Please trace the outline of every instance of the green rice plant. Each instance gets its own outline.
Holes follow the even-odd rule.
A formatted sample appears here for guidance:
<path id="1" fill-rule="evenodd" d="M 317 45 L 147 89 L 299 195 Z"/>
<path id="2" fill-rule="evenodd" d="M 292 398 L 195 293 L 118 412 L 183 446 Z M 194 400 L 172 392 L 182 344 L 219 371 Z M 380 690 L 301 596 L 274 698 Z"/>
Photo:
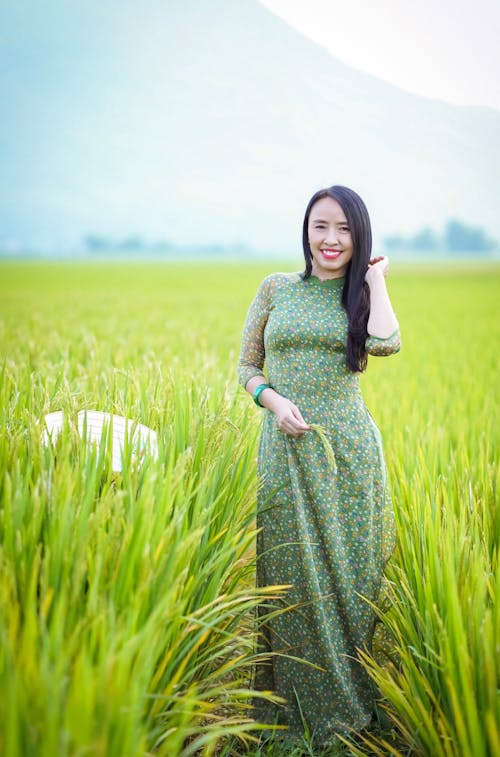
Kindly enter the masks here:
<path id="1" fill-rule="evenodd" d="M 236 388 L 235 367 L 243 318 L 258 281 L 277 266 L 206 265 L 2 263 L 0 277 L 0 753 L 8 755 L 126 755 L 265 754 L 266 743 L 257 743 L 260 727 L 252 721 L 250 673 L 254 662 L 255 606 L 265 604 L 272 613 L 283 587 L 254 590 L 254 545 L 255 461 L 259 415 Z M 346 754 L 489 756 L 499 752 L 499 647 L 500 611 L 498 473 L 498 358 L 493 346 L 498 340 L 498 266 L 463 266 L 429 269 L 392 266 L 391 294 L 402 328 L 403 350 L 396 358 L 371 358 L 362 383 L 365 400 L 382 433 L 393 498 L 398 541 L 387 568 L 388 602 L 375 609 L 388 636 L 385 658 L 363 651 L 363 660 L 377 684 L 390 722 L 360 735 L 343 749 Z M 127 450 L 121 474 L 111 471 L 108 438 L 90 450 L 77 433 L 76 416 L 81 409 L 102 410 L 134 419 L 158 431 L 160 458 L 134 461 Z M 64 410 L 66 425 L 53 447 L 41 444 L 44 414 Z M 314 751 L 309 743 L 291 750 L 273 741 L 275 757 Z"/>
<path id="2" fill-rule="evenodd" d="M 498 481 L 498 467 L 492 479 L 484 480 L 483 498 L 470 497 L 469 486 L 462 493 L 463 506 L 458 512 L 443 481 L 438 482 L 432 495 L 420 500 L 411 495 L 398 512 L 398 530 L 400 541 L 397 561 L 390 572 L 392 608 L 382 619 L 393 634 L 398 663 L 385 666 L 377 664 L 365 654 L 364 661 L 386 699 L 386 708 L 408 743 L 420 754 L 447 755 L 487 755 L 496 753 L 500 744 L 500 704 L 498 692 L 500 608 L 500 567 L 498 563 L 498 532 L 493 534 L 489 510 L 494 500 L 490 496 Z"/>
<path id="3" fill-rule="evenodd" d="M 405 394 L 400 400 L 407 413 L 406 423 L 384 423 L 399 546 L 388 566 L 390 610 L 379 613 L 380 621 L 393 639 L 386 662 L 371 654 L 361 653 L 365 664 L 380 689 L 383 704 L 399 737 L 364 735 L 363 746 L 352 747 L 355 754 L 385 754 L 452 755 L 456 757 L 497 754 L 500 749 L 500 568 L 499 564 L 500 516 L 497 502 L 498 480 L 498 405 L 495 398 L 499 367 L 493 345 L 499 324 L 493 318 L 496 280 L 495 276 L 480 289 L 481 271 L 464 278 L 460 271 L 443 282 L 454 295 L 438 300 L 440 307 L 429 307 L 430 298 L 423 298 L 421 317 L 416 303 L 417 319 L 409 322 L 404 348 L 412 350 L 407 359 L 402 352 L 401 381 Z M 463 304 L 467 300 L 474 315 L 468 322 L 463 320 Z M 439 276 L 428 277 L 428 287 L 442 284 Z M 474 381 L 467 379 L 473 370 Z"/>
<path id="4" fill-rule="evenodd" d="M 90 450 L 75 431 L 75 397 L 64 394 L 60 380 L 56 405 L 66 409 L 68 421 L 53 448 L 43 447 L 40 416 L 47 406 L 43 387 L 33 375 L 31 385 L 21 383 L 23 368 L 4 363 L 2 406 L 6 421 L 1 453 L 0 557 L 3 579 L 0 590 L 0 688 L 7 693 L 0 701 L 0 750 L 4 754 L 141 754 L 151 750 L 160 755 L 210 753 L 222 735 L 246 733 L 256 728 L 250 716 L 249 668 L 254 658 L 252 622 L 256 605 L 277 595 L 279 588 L 255 590 L 249 573 L 255 535 L 253 521 L 255 478 L 251 424 L 232 399 L 226 399 L 223 383 L 216 403 L 183 376 L 170 373 L 162 388 L 171 410 L 168 424 L 160 425 L 161 447 L 159 460 L 134 463 L 126 454 L 121 474 L 111 471 L 109 437 Z M 115 386 L 107 389 L 104 406 L 133 415 L 133 400 L 125 407 Z M 34 414 L 21 406 L 14 389 L 33 398 Z"/>
<path id="5" fill-rule="evenodd" d="M 334 474 L 337 470 L 336 460 L 334 452 L 325 430 L 320 424 L 310 423 L 309 425 L 310 429 L 317 433 L 323 445 L 325 452 L 326 457 L 331 469 Z"/>

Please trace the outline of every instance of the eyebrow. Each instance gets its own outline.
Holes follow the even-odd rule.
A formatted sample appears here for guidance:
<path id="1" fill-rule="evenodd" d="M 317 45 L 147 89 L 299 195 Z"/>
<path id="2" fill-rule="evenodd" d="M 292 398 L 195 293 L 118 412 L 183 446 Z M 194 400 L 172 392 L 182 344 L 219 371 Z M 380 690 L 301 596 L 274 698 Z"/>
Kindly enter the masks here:
<path id="1" fill-rule="evenodd" d="M 310 220 L 314 223 L 328 223 L 328 221 L 324 219 L 320 218 L 314 218 Z M 336 221 L 337 225 L 348 225 L 348 224 L 347 220 L 343 220 L 339 221 Z"/>

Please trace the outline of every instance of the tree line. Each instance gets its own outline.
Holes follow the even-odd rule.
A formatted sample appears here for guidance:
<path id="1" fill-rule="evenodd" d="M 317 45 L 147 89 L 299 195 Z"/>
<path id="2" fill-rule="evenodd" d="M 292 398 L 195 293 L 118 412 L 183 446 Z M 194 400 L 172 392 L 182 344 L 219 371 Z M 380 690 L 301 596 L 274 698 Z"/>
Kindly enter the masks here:
<path id="1" fill-rule="evenodd" d="M 392 235 L 384 237 L 383 241 L 385 248 L 389 251 L 403 250 L 424 252 L 445 251 L 453 253 L 469 253 L 476 254 L 494 251 L 499 249 L 498 241 L 488 236 L 483 228 L 470 226 L 456 219 L 449 219 L 446 224 L 442 233 L 438 233 L 429 227 L 423 227 L 412 236 Z"/>

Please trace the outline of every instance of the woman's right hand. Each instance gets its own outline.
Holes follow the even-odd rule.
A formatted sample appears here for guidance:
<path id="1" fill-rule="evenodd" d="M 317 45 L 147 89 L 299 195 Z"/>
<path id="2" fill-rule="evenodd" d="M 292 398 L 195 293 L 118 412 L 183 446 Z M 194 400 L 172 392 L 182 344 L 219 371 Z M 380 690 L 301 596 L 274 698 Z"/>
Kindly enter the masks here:
<path id="1" fill-rule="evenodd" d="M 268 393 L 270 395 L 264 399 L 265 406 L 274 413 L 278 429 L 284 433 L 293 437 L 297 438 L 301 436 L 310 429 L 303 417 L 299 409 L 293 402 L 273 391 Z"/>

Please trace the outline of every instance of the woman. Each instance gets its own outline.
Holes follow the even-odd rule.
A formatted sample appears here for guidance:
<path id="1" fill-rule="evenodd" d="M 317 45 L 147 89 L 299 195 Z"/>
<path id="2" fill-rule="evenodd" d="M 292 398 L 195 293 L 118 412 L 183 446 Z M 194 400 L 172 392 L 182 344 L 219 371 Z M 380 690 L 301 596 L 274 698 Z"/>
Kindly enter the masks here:
<path id="1" fill-rule="evenodd" d="M 392 509 L 386 485 L 386 473 L 380 435 L 360 395 L 359 374 L 366 367 L 367 355 L 390 355 L 400 349 L 399 328 L 384 284 L 389 262 L 384 256 L 371 259 L 371 231 L 368 213 L 359 195 L 344 186 L 335 186 L 316 192 L 307 206 L 303 228 L 305 271 L 301 274 L 271 274 L 261 283 L 245 322 L 238 372 L 241 383 L 265 411 L 258 461 L 260 481 L 258 508 L 257 585 L 290 585 L 285 601 L 292 607 L 267 624 L 262 639 L 263 651 L 273 652 L 269 663 L 257 669 L 255 689 L 274 691 L 287 702 L 282 707 L 257 709 L 256 718 L 262 722 L 279 722 L 299 736 L 306 725 L 320 746 L 334 742 L 335 734 L 365 727 L 372 717 L 374 691 L 369 678 L 357 660 L 357 649 L 370 647 L 375 617 L 367 600 L 376 601 L 384 565 L 392 550 Z M 327 457 L 322 439 L 308 424 L 321 424 L 335 455 L 335 466 Z"/>

